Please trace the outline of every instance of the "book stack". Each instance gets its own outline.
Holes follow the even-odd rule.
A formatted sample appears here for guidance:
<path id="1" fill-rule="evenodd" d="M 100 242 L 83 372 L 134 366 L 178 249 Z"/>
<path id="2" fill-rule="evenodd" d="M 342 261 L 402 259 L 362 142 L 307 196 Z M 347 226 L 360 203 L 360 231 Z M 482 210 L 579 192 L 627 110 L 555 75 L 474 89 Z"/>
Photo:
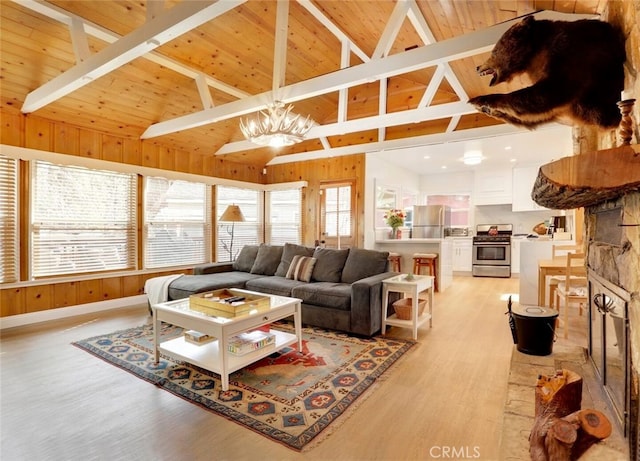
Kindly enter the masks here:
<path id="1" fill-rule="evenodd" d="M 212 341 L 216 339 L 216 338 L 204 333 L 199 332 L 194 330 L 189 330 L 184 332 L 184 337 L 186 341 L 195 344 L 201 345 Z"/>
<path id="2" fill-rule="evenodd" d="M 254 331 L 243 333 L 235 336 L 231 338 L 228 347 L 229 352 L 235 355 L 243 355 L 265 347 L 275 343 L 275 335 L 272 333 L 259 330 L 254 330 Z"/>

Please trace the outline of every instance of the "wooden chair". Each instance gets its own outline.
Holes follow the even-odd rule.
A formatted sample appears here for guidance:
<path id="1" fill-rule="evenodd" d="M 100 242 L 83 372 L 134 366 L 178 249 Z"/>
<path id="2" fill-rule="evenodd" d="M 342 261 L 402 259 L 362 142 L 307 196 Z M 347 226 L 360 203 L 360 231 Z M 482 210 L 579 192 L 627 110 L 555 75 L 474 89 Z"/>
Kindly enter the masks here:
<path id="1" fill-rule="evenodd" d="M 391 271 L 398 272 L 402 272 L 401 269 L 401 258 L 400 254 L 392 252 L 390 252 L 388 258 L 389 263 Z"/>
<path id="2" fill-rule="evenodd" d="M 552 245 L 552 259 L 561 258 L 565 258 L 567 253 L 581 253 L 583 248 L 582 245 Z M 566 276 L 562 275 L 558 275 L 550 278 L 549 281 L 549 305 L 551 308 L 555 308 L 554 303 L 555 296 L 555 292 L 557 288 L 558 283 L 564 282 Z"/>
<path id="3" fill-rule="evenodd" d="M 434 290 L 435 292 L 439 291 L 438 287 L 437 276 L 437 264 L 438 254 L 434 253 L 414 253 L 413 256 L 413 272 L 416 276 L 420 274 L 422 268 L 429 268 L 429 275 L 434 276 Z"/>
<path id="4" fill-rule="evenodd" d="M 568 313 L 570 304 L 579 303 L 579 314 L 582 315 L 582 311 L 584 306 L 588 300 L 588 289 L 586 277 L 585 258 L 584 253 L 570 253 L 566 254 L 567 262 L 564 282 L 558 283 L 555 293 L 555 304 L 559 313 L 561 299 L 564 305 L 564 337 L 568 339 Z"/>
<path id="5" fill-rule="evenodd" d="M 559 257 L 564 257 L 567 253 L 571 253 L 582 252 L 581 250 L 583 249 L 582 245 L 562 245 L 558 244 L 552 246 L 552 259 Z"/>

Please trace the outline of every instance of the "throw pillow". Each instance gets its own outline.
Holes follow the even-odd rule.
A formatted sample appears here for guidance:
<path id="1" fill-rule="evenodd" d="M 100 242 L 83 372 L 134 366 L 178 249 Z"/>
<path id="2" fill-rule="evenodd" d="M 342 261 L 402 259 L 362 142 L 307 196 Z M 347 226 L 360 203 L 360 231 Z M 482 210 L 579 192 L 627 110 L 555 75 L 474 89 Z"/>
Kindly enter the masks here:
<path id="1" fill-rule="evenodd" d="M 271 276 L 274 275 L 282 256 L 283 246 L 279 246 L 260 244 L 255 261 L 251 269 L 250 273 L 254 274 Z"/>
<path id="2" fill-rule="evenodd" d="M 237 271 L 250 272 L 255 260 L 259 249 L 259 245 L 245 245 L 241 250 L 237 258 L 232 264 L 233 270 Z"/>
<path id="3" fill-rule="evenodd" d="M 342 272 L 341 281 L 350 284 L 362 279 L 385 272 L 387 267 L 388 259 L 388 252 L 381 252 L 381 251 L 351 248 Z"/>
<path id="4" fill-rule="evenodd" d="M 340 282 L 342 271 L 346 260 L 349 253 L 349 249 L 342 250 L 321 248 L 317 248 L 312 256 L 317 259 L 317 261 L 312 276 L 313 280 L 317 281 L 330 282 L 336 283 Z"/>
<path id="5" fill-rule="evenodd" d="M 275 273 L 276 276 L 286 277 L 291 263 L 294 256 L 298 255 L 305 256 L 313 256 L 314 248 L 311 248 L 300 245 L 288 243 L 285 243 L 283 251 L 281 260 Z"/>
<path id="6" fill-rule="evenodd" d="M 306 256 L 295 255 L 292 260 L 286 275 L 286 278 L 305 282 L 310 282 L 312 273 L 317 260 L 315 258 Z"/>

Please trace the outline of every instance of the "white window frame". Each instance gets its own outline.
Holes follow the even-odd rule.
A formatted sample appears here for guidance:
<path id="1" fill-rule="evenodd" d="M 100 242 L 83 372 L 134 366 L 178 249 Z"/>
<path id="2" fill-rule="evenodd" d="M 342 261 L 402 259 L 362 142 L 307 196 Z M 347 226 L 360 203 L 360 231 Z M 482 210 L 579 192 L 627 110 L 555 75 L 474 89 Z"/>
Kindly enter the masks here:
<path id="1" fill-rule="evenodd" d="M 18 193 L 19 189 L 18 174 L 19 164 L 18 160 L 0 155 L 0 283 L 8 283 L 17 281 L 19 277 L 19 256 L 18 221 L 19 197 Z"/>
<path id="2" fill-rule="evenodd" d="M 123 173 L 76 166 L 62 165 L 40 160 L 31 162 L 30 214 L 30 252 L 29 279 L 37 279 L 55 276 L 83 274 L 136 269 L 137 237 L 137 175 L 130 173 Z M 125 190 L 125 194 L 118 196 L 112 192 L 100 194 L 100 177 Z M 51 182 L 47 183 L 52 189 L 40 190 L 38 175 L 57 174 L 62 178 L 60 183 Z M 38 206 L 39 194 L 45 194 L 43 206 Z M 77 187 L 82 180 L 86 183 L 81 190 Z M 103 200 L 104 196 L 112 200 Z M 48 238 L 42 238 L 47 233 Z"/>
<path id="3" fill-rule="evenodd" d="M 302 189 L 298 187 L 286 189 L 278 189 L 265 192 L 265 242 L 274 245 L 284 245 L 284 243 L 289 243 L 300 244 L 302 240 Z"/>
<path id="4" fill-rule="evenodd" d="M 143 181 L 144 186 L 143 195 L 143 269 L 152 269 L 187 266 L 206 263 L 211 260 L 212 221 L 211 204 L 211 187 L 204 183 L 174 179 L 156 176 L 144 176 Z"/>

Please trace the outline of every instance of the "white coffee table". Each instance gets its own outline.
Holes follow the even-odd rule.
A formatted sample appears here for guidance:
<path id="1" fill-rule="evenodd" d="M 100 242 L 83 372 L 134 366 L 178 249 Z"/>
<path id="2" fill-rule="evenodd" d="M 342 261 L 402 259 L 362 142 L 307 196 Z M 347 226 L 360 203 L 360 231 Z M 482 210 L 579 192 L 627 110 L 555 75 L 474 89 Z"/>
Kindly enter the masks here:
<path id="1" fill-rule="evenodd" d="M 412 329 L 413 339 L 416 340 L 418 327 L 428 321 L 431 328 L 434 298 L 433 289 L 434 276 L 422 276 L 416 275 L 411 279 L 407 280 L 407 275 L 403 274 L 389 278 L 383 281 L 383 292 L 382 317 L 381 330 L 384 335 L 386 331 L 386 325 L 390 325 Z M 398 319 L 395 313 L 387 318 L 387 311 L 389 292 L 397 292 L 410 295 L 412 298 L 412 318 L 409 320 Z M 428 290 L 428 310 L 419 316 L 418 313 L 418 300 L 419 294 Z"/>
<path id="2" fill-rule="evenodd" d="M 232 318 L 214 317 L 189 309 L 189 298 L 152 305 L 153 317 L 155 362 L 159 361 L 160 352 L 219 374 L 221 378 L 223 391 L 229 388 L 229 374 L 297 342 L 299 352 L 302 347 L 301 299 L 270 295 L 243 290 L 238 290 L 249 294 L 270 297 L 270 309 Z M 237 334 L 252 330 L 270 323 L 290 316 L 294 317 L 295 334 L 274 330 L 270 330 L 275 336 L 275 343 L 244 355 L 239 356 L 228 352 L 229 339 Z M 217 340 L 204 344 L 194 344 L 185 340 L 183 336 L 160 343 L 160 330 L 162 321 L 170 324 L 197 331 L 213 336 Z"/>

